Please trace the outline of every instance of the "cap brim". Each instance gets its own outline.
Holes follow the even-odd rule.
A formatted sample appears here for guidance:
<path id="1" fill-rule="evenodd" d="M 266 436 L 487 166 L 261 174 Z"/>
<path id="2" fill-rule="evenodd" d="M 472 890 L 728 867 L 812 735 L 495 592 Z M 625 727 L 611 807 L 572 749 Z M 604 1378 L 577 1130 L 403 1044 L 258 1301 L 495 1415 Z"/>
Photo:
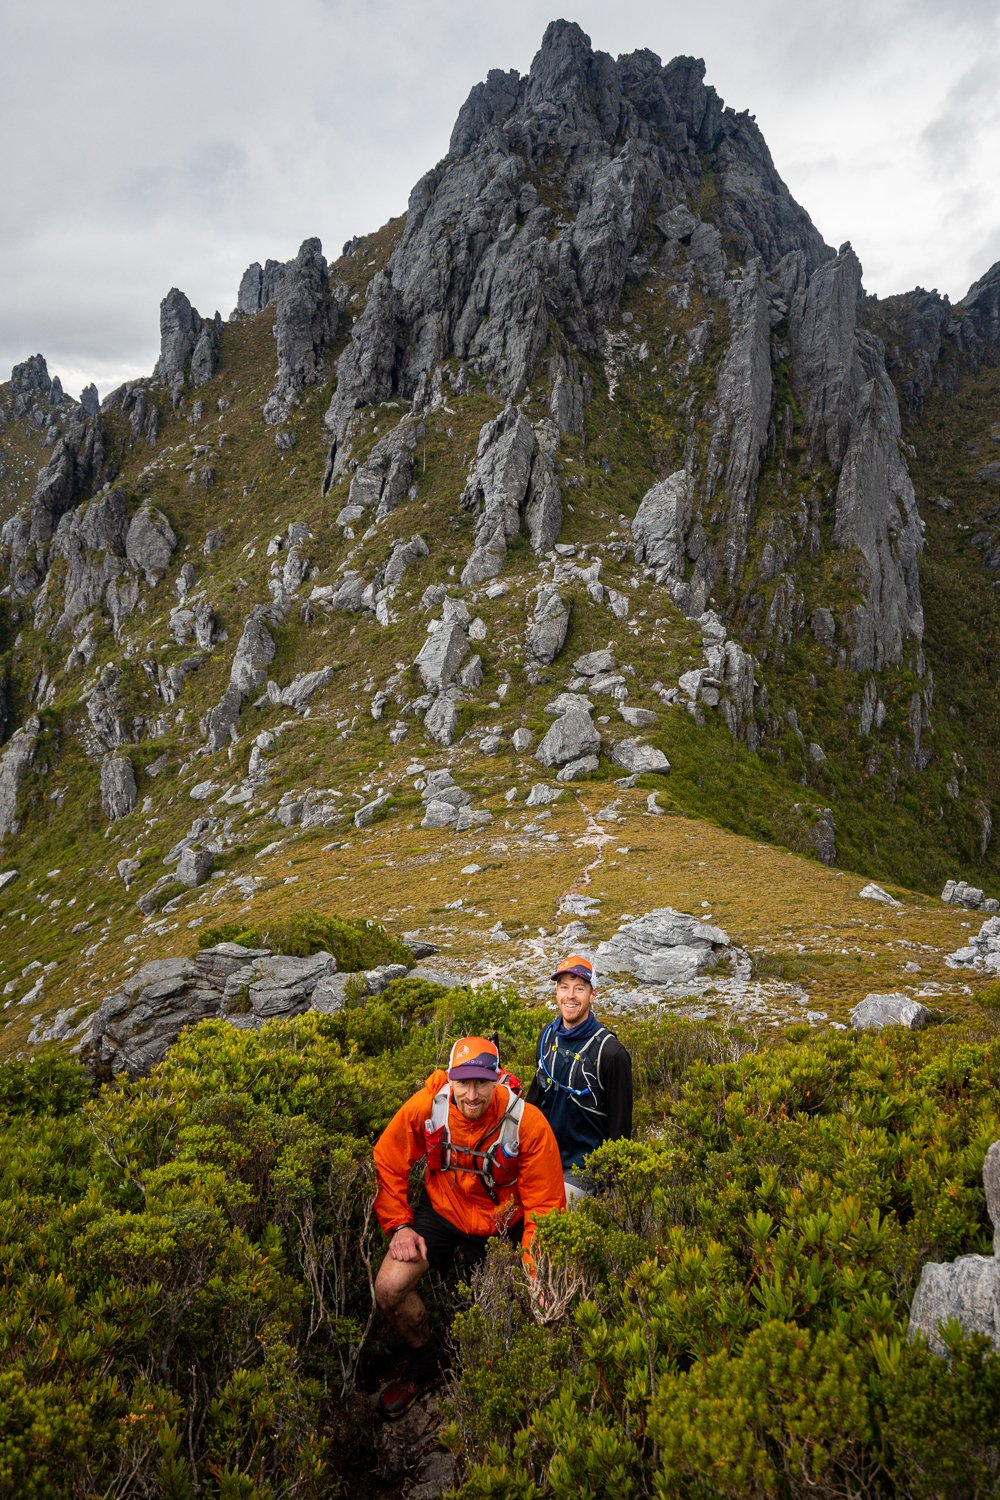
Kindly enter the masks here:
<path id="1" fill-rule="evenodd" d="M 558 970 L 551 976 L 551 980 L 554 981 L 561 977 L 570 976 L 582 979 L 593 988 L 594 986 L 594 979 L 593 974 L 585 971 L 580 967 L 570 967 Z"/>
<path id="2" fill-rule="evenodd" d="M 496 1082 L 499 1078 L 499 1070 L 490 1070 L 483 1066 L 472 1063 L 459 1066 L 448 1071 L 448 1078 L 452 1081 L 462 1081 L 476 1079 Z"/>

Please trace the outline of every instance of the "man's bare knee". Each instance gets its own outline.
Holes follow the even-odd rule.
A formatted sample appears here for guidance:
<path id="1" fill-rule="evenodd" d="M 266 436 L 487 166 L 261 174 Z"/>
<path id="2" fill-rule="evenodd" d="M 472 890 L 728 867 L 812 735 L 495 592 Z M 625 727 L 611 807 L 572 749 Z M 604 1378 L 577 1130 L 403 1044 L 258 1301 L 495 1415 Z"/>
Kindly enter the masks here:
<path id="1" fill-rule="evenodd" d="M 396 1261 L 387 1256 L 377 1274 L 374 1291 L 377 1304 L 383 1313 L 390 1315 L 398 1310 L 429 1268 L 426 1261 L 405 1263 Z"/>

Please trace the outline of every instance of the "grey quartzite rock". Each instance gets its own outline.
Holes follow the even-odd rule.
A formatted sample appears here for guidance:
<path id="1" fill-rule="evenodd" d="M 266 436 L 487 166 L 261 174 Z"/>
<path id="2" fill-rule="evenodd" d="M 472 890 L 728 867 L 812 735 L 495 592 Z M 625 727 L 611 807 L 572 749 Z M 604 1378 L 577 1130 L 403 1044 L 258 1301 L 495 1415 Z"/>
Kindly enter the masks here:
<path id="1" fill-rule="evenodd" d="M 601 972 L 626 972 L 647 983 L 683 984 L 716 967 L 721 958 L 731 951 L 730 940 L 723 930 L 698 921 L 690 915 L 667 908 L 659 908 L 625 924 L 609 941 L 599 944 L 596 957 Z"/>
<path id="2" fill-rule="evenodd" d="M 286 265 L 276 288 L 274 332 L 278 358 L 278 376 L 275 394 L 279 402 L 322 379 L 326 369 L 326 355 L 336 336 L 339 314 L 331 294 L 328 269 L 319 239 L 308 239 L 302 244 L 296 257 Z"/>
<path id="3" fill-rule="evenodd" d="M 212 873 L 214 862 L 214 856 L 210 850 L 186 847 L 181 854 L 176 867 L 176 879 L 188 887 L 195 887 L 204 883 Z"/>
<path id="4" fill-rule="evenodd" d="M 555 720 L 535 751 L 535 757 L 541 764 L 551 767 L 559 767 L 587 756 L 597 754 L 600 749 L 600 736 L 589 715 L 584 709 L 573 708 Z"/>
<path id="5" fill-rule="evenodd" d="M 13 736 L 0 753 L 0 839 L 18 831 L 18 800 L 20 788 L 25 776 L 33 763 L 38 734 L 41 728 L 41 721 L 36 717 L 32 717 Z"/>
<path id="6" fill-rule="evenodd" d="M 665 754 L 657 748 L 636 740 L 624 740 L 616 743 L 611 750 L 611 758 L 614 764 L 631 775 L 650 773 L 659 773 L 664 774 L 670 770 L 670 764 Z"/>
<path id="7" fill-rule="evenodd" d="M 532 621 L 527 637 L 527 648 L 532 659 L 547 666 L 557 658 L 564 645 L 570 621 L 570 609 L 556 589 L 544 586 L 537 595 Z"/>
<path id="8" fill-rule="evenodd" d="M 919 1029 L 927 1025 L 931 1018 L 930 1010 L 902 993 L 891 993 L 885 994 L 871 993 L 852 1009 L 850 1015 L 852 1028 L 856 1030 L 880 1030 L 887 1026 L 897 1026 L 912 1030 Z"/>
<path id="9" fill-rule="evenodd" d="M 129 757 L 118 754 L 108 754 L 103 759 L 101 769 L 101 799 L 104 812 L 110 823 L 131 813 L 137 804 L 138 796 L 134 770 Z"/>
<path id="10" fill-rule="evenodd" d="M 946 958 L 946 963 L 951 967 L 960 968 L 969 967 L 982 972 L 1000 974 L 1000 917 L 990 917 L 983 924 L 978 934 L 972 938 L 969 944 L 955 951 Z"/>
<path id="11" fill-rule="evenodd" d="M 415 664 L 429 692 L 442 692 L 451 683 L 469 650 L 468 636 L 465 627 L 457 620 L 441 622 L 427 638 L 417 656 Z"/>
<path id="12" fill-rule="evenodd" d="M 231 686 L 242 694 L 247 694 L 257 690 L 263 683 L 266 677 L 266 669 L 275 656 L 275 644 L 264 620 L 262 611 L 259 607 L 254 609 L 246 621 L 233 660 L 230 676 Z"/>
<path id="13" fill-rule="evenodd" d="M 177 540 L 168 520 L 160 511 L 147 501 L 134 516 L 129 526 L 125 541 L 126 556 L 133 567 L 143 572 L 147 583 L 154 587 L 169 567 L 172 555 L 177 545 Z"/>

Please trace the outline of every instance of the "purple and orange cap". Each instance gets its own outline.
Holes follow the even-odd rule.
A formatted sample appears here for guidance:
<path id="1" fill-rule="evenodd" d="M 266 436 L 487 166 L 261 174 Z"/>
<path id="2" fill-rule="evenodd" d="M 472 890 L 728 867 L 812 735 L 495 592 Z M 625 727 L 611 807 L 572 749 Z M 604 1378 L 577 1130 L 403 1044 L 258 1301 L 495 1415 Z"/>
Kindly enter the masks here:
<path id="1" fill-rule="evenodd" d="M 499 1054 L 496 1045 L 488 1039 L 478 1036 L 467 1036 L 456 1041 L 451 1050 L 447 1071 L 450 1082 L 479 1079 L 496 1082 L 500 1076 Z"/>
<path id="2" fill-rule="evenodd" d="M 592 962 L 584 956 L 577 954 L 571 954 L 561 962 L 551 977 L 554 982 L 564 975 L 570 975 L 583 979 L 595 990 L 597 986 L 596 971 Z"/>

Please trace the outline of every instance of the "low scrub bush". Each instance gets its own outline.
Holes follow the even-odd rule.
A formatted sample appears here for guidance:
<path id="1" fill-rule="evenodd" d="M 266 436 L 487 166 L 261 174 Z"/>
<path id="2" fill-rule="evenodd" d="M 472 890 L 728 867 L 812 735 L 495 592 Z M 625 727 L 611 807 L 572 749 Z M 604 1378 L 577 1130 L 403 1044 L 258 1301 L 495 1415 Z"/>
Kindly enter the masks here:
<path id="1" fill-rule="evenodd" d="M 431 1285 L 428 1300 L 455 1352 L 444 1438 L 457 1457 L 456 1497 L 634 1497 L 638 1500 L 806 1500 L 987 1500 L 1000 1486 L 1000 1359 L 986 1343 L 949 1331 L 947 1361 L 906 1338 L 907 1313 L 922 1263 L 993 1248 L 980 1177 L 986 1149 L 1000 1134 L 997 1039 L 968 1042 L 946 1027 L 919 1035 L 814 1037 L 755 1050 L 741 1033 L 657 1018 L 624 1021 L 646 1122 L 639 1139 L 608 1143 L 590 1158 L 597 1192 L 572 1214 L 550 1216 L 538 1229 L 534 1283 L 512 1251 L 497 1245 L 469 1286 Z M 212 1020 L 186 1033 L 147 1079 L 93 1089 L 77 1066 L 51 1053 L 0 1068 L 0 1245 L 5 1293 L 0 1309 L 0 1490 L 45 1500 L 96 1496 L 325 1497 L 361 1491 L 374 1443 L 366 1391 L 382 1382 L 393 1341 L 373 1314 L 371 1284 L 384 1244 L 373 1218 L 372 1138 L 463 1032 L 498 1032 L 503 1060 L 527 1077 L 542 1016 L 509 989 L 455 990 L 404 979 L 357 1008 L 266 1024 L 258 1034 Z"/>
<path id="2" fill-rule="evenodd" d="M 980 1341 L 954 1336 L 950 1363 L 905 1338 L 908 1310 L 922 1263 L 993 1248 L 980 1177 L 985 1150 L 1000 1134 L 995 1082 L 1000 1056 L 996 1042 L 969 1044 L 945 1035 L 823 1038 L 747 1052 L 737 1037 L 656 1019 L 627 1026 L 639 1087 L 655 1094 L 656 1133 L 648 1139 L 608 1143 L 590 1158 L 598 1192 L 574 1213 L 545 1220 L 535 1241 L 543 1308 L 533 1308 L 520 1267 L 510 1264 L 506 1298 L 492 1285 L 455 1326 L 463 1370 L 452 1391 L 448 1441 L 460 1460 L 460 1497 L 620 1496 L 741 1500 L 745 1497 L 984 1497 L 1000 1486 L 1000 1446 L 994 1429 L 1000 1358 Z M 491 1348 L 490 1317 L 502 1331 L 504 1350 Z M 526 1365 L 525 1399 L 509 1388 Z"/>
<path id="3" fill-rule="evenodd" d="M 307 910 L 290 917 L 250 923 L 232 921 L 203 929 L 198 936 L 199 950 L 227 941 L 249 947 L 266 948 L 275 953 L 291 956 L 308 956 L 323 951 L 331 952 L 342 972 L 355 972 L 392 963 L 412 963 L 412 955 L 407 947 L 375 921 L 346 919 L 325 915 L 313 910 Z"/>

